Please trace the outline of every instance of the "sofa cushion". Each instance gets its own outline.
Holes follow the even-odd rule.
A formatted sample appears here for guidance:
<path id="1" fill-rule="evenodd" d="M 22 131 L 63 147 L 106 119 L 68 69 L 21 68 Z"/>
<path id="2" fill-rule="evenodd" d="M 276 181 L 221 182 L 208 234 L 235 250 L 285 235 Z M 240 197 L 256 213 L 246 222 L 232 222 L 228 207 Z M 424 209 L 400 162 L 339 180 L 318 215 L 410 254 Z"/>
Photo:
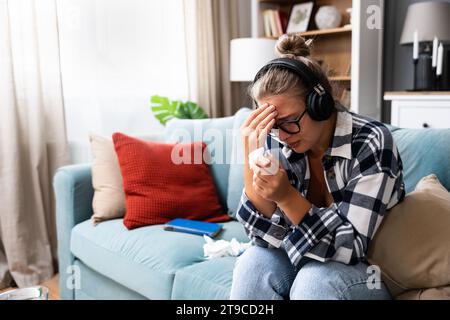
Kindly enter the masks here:
<path id="1" fill-rule="evenodd" d="M 396 297 L 397 300 L 450 300 L 450 286 L 443 287 L 435 288 L 416 290 L 408 291 Z"/>
<path id="2" fill-rule="evenodd" d="M 126 198 L 126 211 L 124 219 L 124 223 L 128 230 L 148 225 L 163 224 L 177 218 L 181 218 L 212 222 L 224 222 L 230 219 L 221 206 L 209 166 L 204 159 L 206 144 L 202 142 L 182 143 L 169 144 L 142 140 L 119 133 L 113 133 L 114 145 L 119 161 Z"/>
<path id="3" fill-rule="evenodd" d="M 123 217 L 125 213 L 125 194 L 123 188 L 122 178 L 118 161 L 112 139 L 104 136 L 91 133 L 89 136 L 93 158 L 92 167 L 92 183 L 95 191 L 92 204 L 93 208 L 92 222 L 95 224 L 105 220 L 115 219 Z"/>
<path id="4" fill-rule="evenodd" d="M 187 119 L 179 119 L 175 118 L 170 120 L 166 125 L 166 131 L 167 137 L 166 142 L 177 142 L 186 143 L 196 141 L 202 141 L 206 143 L 210 154 L 212 162 L 210 166 L 214 181 L 218 190 L 219 198 L 223 208 L 227 208 L 227 201 L 229 166 L 227 159 L 231 153 L 231 140 L 234 117 L 224 117 L 226 118 L 204 119 L 199 120 Z"/>
<path id="5" fill-rule="evenodd" d="M 416 187 L 415 191 L 407 195 L 404 200 L 389 211 L 379 228 L 369 248 L 368 259 L 370 263 L 379 266 L 389 288 L 394 296 L 411 289 L 435 288 L 450 285 L 450 249 L 448 245 L 450 241 L 450 193 L 442 186 L 433 174 L 422 179 Z"/>
<path id="6" fill-rule="evenodd" d="M 187 300 L 191 299 L 198 300 L 229 300 L 233 271 L 236 258 L 232 257 L 224 257 L 210 260 L 199 263 L 180 269 L 176 272 L 171 299 L 178 300 Z"/>
<path id="7" fill-rule="evenodd" d="M 89 220 L 79 224 L 72 229 L 71 242 L 71 251 L 76 257 L 89 267 L 122 285 L 150 299 L 170 299 L 172 295 L 172 289 L 176 272 L 184 268 L 204 262 L 203 249 L 204 240 L 201 236 L 183 233 L 173 232 L 163 230 L 161 225 L 147 226 L 130 231 L 125 228 L 121 219 L 116 219 L 103 222 L 94 227 Z M 225 227 L 218 239 L 230 240 L 234 237 L 241 242 L 248 242 L 248 238 L 242 225 L 237 220 L 221 224 Z M 223 285 L 223 281 L 213 274 L 205 274 L 205 281 L 213 283 L 217 282 L 219 287 Z M 182 295 L 198 295 L 198 292 L 184 293 Z M 191 291 L 188 286 L 184 290 Z M 181 289 L 177 289 L 178 295 Z"/>
<path id="8" fill-rule="evenodd" d="M 125 194 L 123 188 L 123 182 L 119 164 L 112 139 L 111 137 L 104 136 L 97 134 L 91 133 L 89 137 L 93 159 L 91 168 L 92 172 L 92 184 L 95 191 L 92 203 L 93 211 L 92 220 L 94 224 L 107 220 L 122 218 L 125 214 Z M 164 141 L 165 137 L 164 133 L 153 133 L 140 136 L 142 139 L 152 141 Z"/>
<path id="9" fill-rule="evenodd" d="M 412 192 L 421 178 L 430 174 L 435 174 L 448 191 L 450 188 L 450 163 L 449 159 L 450 151 L 450 129 L 402 129 L 390 127 L 403 162 L 406 193 Z"/>

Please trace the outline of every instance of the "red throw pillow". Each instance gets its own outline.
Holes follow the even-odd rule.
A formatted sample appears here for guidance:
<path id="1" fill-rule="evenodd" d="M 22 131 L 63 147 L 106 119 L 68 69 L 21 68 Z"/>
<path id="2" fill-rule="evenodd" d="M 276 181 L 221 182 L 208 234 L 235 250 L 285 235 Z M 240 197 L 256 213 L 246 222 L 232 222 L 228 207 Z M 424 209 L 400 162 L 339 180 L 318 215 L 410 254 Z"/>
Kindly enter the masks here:
<path id="1" fill-rule="evenodd" d="M 126 199 L 126 213 L 124 219 L 124 224 L 128 229 L 132 229 L 148 225 L 163 224 L 175 218 L 181 218 L 214 222 L 221 222 L 230 220 L 229 216 L 223 213 L 209 166 L 203 161 L 203 155 L 206 145 L 202 142 L 196 142 L 185 144 L 167 144 L 141 140 L 119 133 L 114 133 L 112 137 L 120 165 Z M 172 159 L 172 149 L 175 155 L 186 156 L 183 152 L 190 152 L 190 163 L 176 164 Z"/>

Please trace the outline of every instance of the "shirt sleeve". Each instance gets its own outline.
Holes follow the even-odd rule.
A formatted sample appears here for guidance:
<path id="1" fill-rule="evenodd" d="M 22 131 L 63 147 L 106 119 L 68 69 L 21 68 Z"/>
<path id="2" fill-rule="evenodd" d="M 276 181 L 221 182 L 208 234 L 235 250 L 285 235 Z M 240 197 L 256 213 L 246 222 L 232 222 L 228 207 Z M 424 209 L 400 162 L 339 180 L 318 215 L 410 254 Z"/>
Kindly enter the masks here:
<path id="1" fill-rule="evenodd" d="M 247 234 L 253 243 L 259 246 L 266 247 L 278 248 L 280 247 L 289 228 L 284 215 L 281 210 L 277 207 L 270 219 L 262 215 L 254 206 L 246 194 L 244 190 L 243 190 L 236 217 L 244 226 Z"/>
<path id="2" fill-rule="evenodd" d="M 292 262 L 296 265 L 300 264 L 303 256 L 324 262 L 330 260 L 339 261 L 346 264 L 352 264 L 362 259 L 366 256 L 369 243 L 377 230 L 387 210 L 403 196 L 398 190 L 402 190 L 403 182 L 401 164 L 395 146 L 392 141 L 389 146 L 375 145 L 370 141 L 364 146 L 354 162 L 350 174 L 350 178 L 345 188 L 341 190 L 342 200 L 326 208 L 319 208 L 313 205 L 308 213 L 299 225 L 293 226 L 293 230 L 286 239 L 286 250 Z"/>

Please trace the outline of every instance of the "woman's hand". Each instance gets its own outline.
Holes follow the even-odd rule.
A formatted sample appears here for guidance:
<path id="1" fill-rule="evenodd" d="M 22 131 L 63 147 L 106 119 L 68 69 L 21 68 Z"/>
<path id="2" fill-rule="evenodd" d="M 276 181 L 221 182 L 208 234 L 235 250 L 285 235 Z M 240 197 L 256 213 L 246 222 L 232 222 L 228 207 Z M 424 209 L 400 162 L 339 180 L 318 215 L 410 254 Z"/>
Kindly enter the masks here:
<path id="1" fill-rule="evenodd" d="M 271 154 L 269 157 L 260 158 L 255 162 L 256 166 L 253 176 L 253 188 L 258 195 L 267 200 L 275 202 L 278 205 L 285 202 L 285 200 L 293 193 L 291 193 L 294 189 L 290 183 L 286 172 Z M 269 170 L 269 167 L 273 167 L 275 163 L 277 167 L 275 171 L 273 169 Z"/>
<path id="2" fill-rule="evenodd" d="M 259 108 L 253 111 L 240 128 L 240 132 L 244 142 L 244 155 L 247 159 L 249 153 L 259 148 L 264 146 L 265 139 L 270 131 L 273 127 L 275 123 L 275 119 L 277 112 L 274 106 L 269 106 L 268 104 L 264 104 Z"/>
<path id="3" fill-rule="evenodd" d="M 275 123 L 276 112 L 274 107 L 266 104 L 253 111 L 240 128 L 241 135 L 243 140 L 244 156 L 244 171 L 245 191 L 248 197 L 252 202 L 256 209 L 266 217 L 270 219 L 276 208 L 276 204 L 273 202 L 265 199 L 258 195 L 252 186 L 252 180 L 253 172 L 249 165 L 249 154 L 259 148 L 264 146 L 265 139 Z"/>
<path id="4" fill-rule="evenodd" d="M 273 166 L 273 161 L 277 161 L 271 156 L 269 156 L 270 161 L 259 159 L 255 162 L 257 169 L 254 170 L 253 179 L 253 188 L 258 195 L 267 201 L 271 201 L 284 212 L 290 221 L 296 225 L 298 225 L 311 208 L 312 204 L 295 189 L 289 182 L 286 171 L 278 164 L 279 167 L 276 173 L 272 175 L 266 173 L 268 167 Z"/>

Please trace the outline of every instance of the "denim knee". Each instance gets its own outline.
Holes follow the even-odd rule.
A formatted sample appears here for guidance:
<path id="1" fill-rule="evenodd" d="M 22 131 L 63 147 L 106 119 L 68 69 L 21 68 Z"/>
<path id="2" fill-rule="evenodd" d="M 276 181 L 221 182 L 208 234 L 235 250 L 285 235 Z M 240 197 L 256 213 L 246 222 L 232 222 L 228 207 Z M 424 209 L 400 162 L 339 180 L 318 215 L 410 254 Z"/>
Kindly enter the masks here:
<path id="1" fill-rule="evenodd" d="M 323 263 L 321 262 L 313 261 L 308 263 L 299 270 L 290 291 L 290 298 L 294 300 L 377 300 L 382 300 L 391 299 L 391 296 L 385 285 L 380 279 L 373 283 L 369 277 L 371 275 L 368 271 L 368 265 L 362 262 L 356 265 L 346 265 L 342 263 L 332 261 Z"/>
<path id="2" fill-rule="evenodd" d="M 290 287 L 295 277 L 294 269 L 284 250 L 285 249 L 271 249 L 255 246 L 253 246 L 248 249 L 237 259 L 234 270 L 230 299 L 261 300 L 283 299 L 288 297 L 289 293 Z"/>

